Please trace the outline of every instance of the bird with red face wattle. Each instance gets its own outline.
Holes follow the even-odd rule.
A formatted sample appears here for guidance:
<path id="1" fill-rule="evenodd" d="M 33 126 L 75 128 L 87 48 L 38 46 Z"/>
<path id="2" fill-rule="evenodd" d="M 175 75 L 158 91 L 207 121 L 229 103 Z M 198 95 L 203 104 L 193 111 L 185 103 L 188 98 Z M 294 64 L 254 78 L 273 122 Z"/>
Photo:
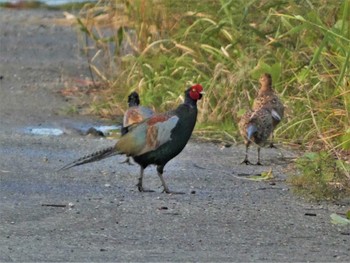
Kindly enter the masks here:
<path id="1" fill-rule="evenodd" d="M 123 118 L 123 122 L 121 130 L 121 134 L 122 136 L 126 134 L 131 126 L 135 124 L 139 123 L 146 119 L 152 117 L 150 116 L 154 115 L 154 111 L 151 109 L 140 105 L 140 100 L 139 95 L 136 91 L 129 93 L 128 100 L 128 109 L 124 114 Z M 127 159 L 121 163 L 127 163 L 131 165 L 130 159 L 128 156 Z"/>
<path id="2" fill-rule="evenodd" d="M 192 86 L 185 91 L 185 101 L 175 109 L 161 114 L 156 114 L 140 123 L 131 126 L 126 134 L 119 139 L 117 143 L 113 146 L 83 157 L 64 166 L 59 170 L 64 170 L 76 166 L 100 160 L 112 156 L 122 154 L 133 157 L 134 161 L 140 165 L 141 169 L 137 187 L 140 192 L 145 192 L 143 185 L 144 168 L 152 164 L 157 166 L 157 172 L 163 187 L 163 192 L 168 193 L 178 193 L 170 191 L 164 180 L 163 175 L 164 168 L 166 164 L 183 150 L 191 136 L 193 130 L 195 126 L 198 112 L 197 107 L 197 101 L 202 98 L 203 88 L 199 83 Z"/>

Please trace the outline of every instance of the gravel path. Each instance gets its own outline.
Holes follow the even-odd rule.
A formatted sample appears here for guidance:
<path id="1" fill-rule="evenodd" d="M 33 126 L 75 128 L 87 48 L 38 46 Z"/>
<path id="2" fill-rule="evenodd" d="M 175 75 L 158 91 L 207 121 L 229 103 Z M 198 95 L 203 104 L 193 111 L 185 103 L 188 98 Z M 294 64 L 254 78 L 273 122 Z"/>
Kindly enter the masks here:
<path id="1" fill-rule="evenodd" d="M 86 60 L 80 56 L 75 32 L 71 28 L 48 24 L 43 20 L 63 16 L 58 12 L 33 10 L 28 11 L 0 10 L 0 116 L 0 262 L 23 261 L 79 261 L 83 262 L 132 261 L 144 262 L 157 261 L 242 262 L 246 261 L 285 262 L 307 261 L 320 262 L 344 262 L 350 259 L 350 230 L 348 226 L 332 225 L 330 217 L 331 213 L 345 211 L 344 207 L 337 205 L 309 203 L 293 195 L 284 181 L 289 160 L 296 155 L 288 150 L 262 149 L 262 162 L 266 165 L 261 167 L 240 165 L 244 152 L 243 144 L 225 149 L 216 144 L 191 141 L 182 153 L 166 166 L 165 177 L 170 189 L 187 192 L 183 195 L 162 195 L 159 180 L 153 167 L 147 169 L 144 182 L 147 188 L 155 189 L 155 193 L 139 193 L 135 187 L 140 168 L 117 163 L 125 159 L 121 156 L 60 172 L 55 171 L 64 164 L 87 153 L 114 144 L 109 139 L 84 136 L 70 131 L 77 127 L 100 122 L 88 117 L 69 117 L 58 113 L 71 105 L 56 93 L 70 78 L 87 76 Z M 65 134 L 58 136 L 42 136 L 27 134 L 28 127 L 50 127 L 62 129 Z M 256 174 L 272 170 L 274 177 L 272 181 L 251 181 L 241 174 Z M 255 148 L 251 154 L 255 158 Z"/>

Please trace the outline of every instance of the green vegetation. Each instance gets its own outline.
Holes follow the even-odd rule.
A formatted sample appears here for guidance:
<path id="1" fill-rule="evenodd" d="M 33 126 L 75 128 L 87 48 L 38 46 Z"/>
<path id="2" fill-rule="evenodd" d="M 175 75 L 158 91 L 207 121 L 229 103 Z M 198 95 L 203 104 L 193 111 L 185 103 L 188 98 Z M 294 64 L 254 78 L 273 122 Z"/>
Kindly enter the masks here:
<path id="1" fill-rule="evenodd" d="M 338 176 L 350 181 L 349 156 L 350 142 L 350 0 L 334 1 L 316 0 L 300 1 L 278 0 L 270 1 L 220 0 L 173 1 L 169 0 L 124 0 L 104 1 L 100 0 L 96 5 L 88 4 L 81 11 L 78 23 L 87 38 L 90 65 L 95 77 L 109 88 L 103 100 L 96 100 L 93 109 L 122 109 L 126 107 L 125 98 L 131 90 L 139 90 L 144 104 L 155 106 L 157 110 L 167 110 L 179 102 L 185 87 L 191 83 L 200 83 L 205 87 L 206 95 L 200 103 L 199 128 L 211 137 L 218 133 L 227 138 L 238 138 L 237 125 L 240 116 L 249 108 L 258 88 L 258 76 L 265 71 L 272 74 L 275 88 L 286 104 L 286 117 L 276 130 L 276 141 L 298 146 L 309 151 L 326 151 L 314 157 L 304 156 L 296 164 L 303 176 L 290 181 L 307 191 L 315 192 L 317 200 L 321 196 L 311 187 L 319 185 L 325 195 L 329 197 L 328 188 L 338 184 Z M 340 165 L 336 159 L 343 160 Z"/>
<path id="2" fill-rule="evenodd" d="M 350 224 L 350 221 L 347 215 L 346 217 L 346 218 L 334 213 L 330 215 L 331 219 L 331 221 L 333 224 L 345 226 L 349 224 Z M 350 212 L 348 210 L 347 214 Z"/>
<path id="3" fill-rule="evenodd" d="M 321 151 L 320 153 L 315 153 L 313 152 L 305 154 L 296 161 L 296 166 L 300 174 L 289 177 L 288 182 L 295 186 L 296 192 L 300 193 L 309 198 L 316 200 L 335 200 L 345 196 L 350 196 L 350 182 L 346 176 L 346 171 L 350 171 L 350 165 L 340 160 L 335 160 L 333 156 L 326 152 Z"/>

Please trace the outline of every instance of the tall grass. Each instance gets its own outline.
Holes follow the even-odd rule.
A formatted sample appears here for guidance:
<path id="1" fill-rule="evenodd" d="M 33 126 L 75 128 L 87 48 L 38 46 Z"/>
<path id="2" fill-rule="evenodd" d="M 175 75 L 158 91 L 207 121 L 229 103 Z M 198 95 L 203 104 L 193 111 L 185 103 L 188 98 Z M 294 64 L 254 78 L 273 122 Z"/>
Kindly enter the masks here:
<path id="1" fill-rule="evenodd" d="M 282 97 L 286 105 L 286 118 L 277 129 L 277 140 L 286 143 L 300 145 L 306 149 L 313 151 L 325 150 L 341 159 L 349 161 L 350 143 L 350 62 L 350 0 L 336 1 L 315 0 L 301 1 L 247 1 L 243 0 L 227 1 L 202 0 L 190 1 L 156 0 L 124 0 L 104 1 L 100 0 L 95 6 L 87 5 L 81 12 L 79 20 L 81 29 L 89 37 L 90 62 L 95 75 L 108 84 L 110 92 L 106 99 L 108 107 L 125 107 L 125 97 L 132 90 L 139 90 L 144 104 L 153 105 L 159 110 L 165 110 L 174 106 L 181 98 L 184 88 L 191 83 L 200 82 L 207 92 L 200 104 L 200 127 L 216 127 L 217 131 L 224 132 L 234 138 L 238 138 L 237 123 L 240 116 L 249 108 L 258 88 L 258 76 L 265 71 L 272 74 L 275 89 Z M 350 171 L 345 174 L 350 180 Z"/>

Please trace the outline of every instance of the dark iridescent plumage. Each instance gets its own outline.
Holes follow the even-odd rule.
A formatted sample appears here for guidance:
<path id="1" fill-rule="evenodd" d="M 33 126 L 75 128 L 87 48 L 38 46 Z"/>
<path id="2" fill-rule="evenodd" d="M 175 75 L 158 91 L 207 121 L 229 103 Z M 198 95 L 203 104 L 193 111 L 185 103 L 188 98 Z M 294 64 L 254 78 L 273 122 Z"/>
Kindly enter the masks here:
<path id="1" fill-rule="evenodd" d="M 261 166 L 260 157 L 260 147 L 266 145 L 267 141 L 273 130 L 273 120 L 270 109 L 264 108 L 258 109 L 260 110 L 246 112 L 241 118 L 239 125 L 239 129 L 242 136 L 244 140 L 246 147 L 246 152 L 244 161 L 241 163 L 251 164 L 248 159 L 248 150 L 251 143 L 254 142 L 258 147 L 258 160 L 257 164 Z"/>
<path id="2" fill-rule="evenodd" d="M 129 130 L 114 146 L 89 155 L 81 158 L 61 168 L 61 170 L 96 161 L 118 154 L 124 154 L 132 157 L 140 165 L 141 169 L 138 185 L 139 192 L 146 191 L 143 187 L 143 173 L 145 168 L 152 164 L 157 165 L 157 171 L 163 186 L 164 192 L 171 193 L 164 180 L 163 175 L 163 170 L 168 161 L 169 161 L 180 153 L 186 145 L 190 138 L 196 122 L 197 114 L 197 101 L 202 98 L 203 89 L 201 85 L 197 84 L 186 90 L 184 103 L 179 105 L 176 109 L 162 114 L 156 114 L 140 123 L 131 126 Z"/>
<path id="3" fill-rule="evenodd" d="M 282 119 L 284 115 L 284 106 L 282 102 L 278 96 L 275 92 L 272 87 L 272 78 L 270 74 L 265 73 L 260 77 L 259 81 L 261 85 L 257 96 L 254 100 L 252 110 L 254 111 L 258 110 L 262 108 L 267 108 L 271 111 L 273 118 L 273 131 L 279 123 Z M 271 142 L 270 147 L 273 147 L 273 132 L 271 134 L 272 139 Z"/>

